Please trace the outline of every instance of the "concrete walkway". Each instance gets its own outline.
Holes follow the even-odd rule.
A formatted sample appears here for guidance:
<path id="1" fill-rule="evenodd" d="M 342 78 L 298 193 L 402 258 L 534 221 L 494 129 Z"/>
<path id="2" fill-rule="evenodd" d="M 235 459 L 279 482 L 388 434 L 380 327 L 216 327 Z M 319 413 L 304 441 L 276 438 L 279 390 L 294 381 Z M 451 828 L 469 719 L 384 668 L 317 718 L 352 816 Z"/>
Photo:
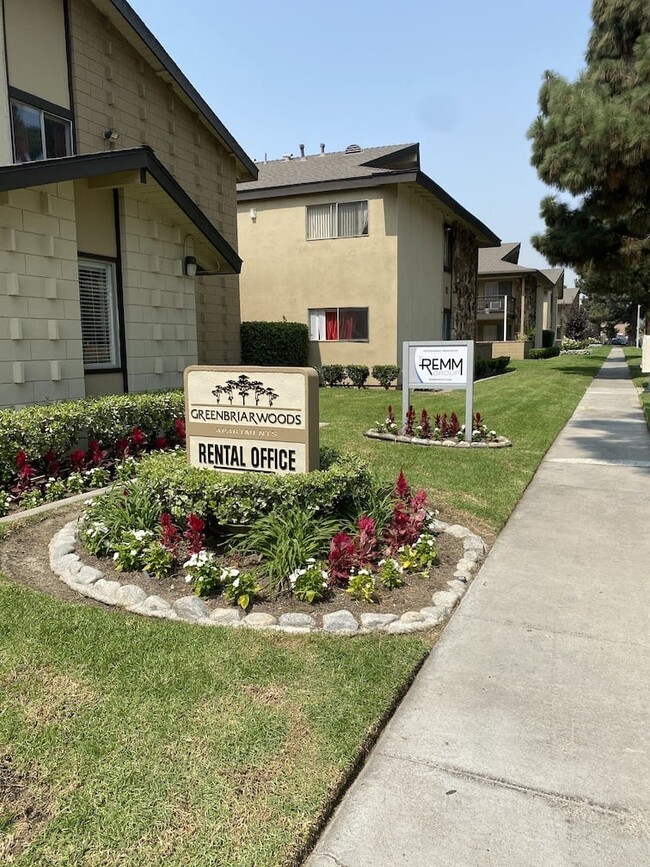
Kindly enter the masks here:
<path id="1" fill-rule="evenodd" d="M 311 867 L 420 867 L 494 865 L 566 867 L 649 867 L 650 858 L 650 439 L 621 349 L 615 348 L 548 454 L 444 634 L 306 863 Z"/>

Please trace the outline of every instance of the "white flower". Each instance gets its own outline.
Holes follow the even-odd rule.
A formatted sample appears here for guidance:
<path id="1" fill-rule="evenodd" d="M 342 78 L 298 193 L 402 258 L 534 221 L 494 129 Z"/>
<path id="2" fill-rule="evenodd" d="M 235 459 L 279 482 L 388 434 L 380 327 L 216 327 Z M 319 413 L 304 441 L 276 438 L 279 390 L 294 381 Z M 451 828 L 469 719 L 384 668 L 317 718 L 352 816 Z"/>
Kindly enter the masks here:
<path id="1" fill-rule="evenodd" d="M 307 558 L 306 562 L 309 564 L 313 564 L 316 562 L 315 558 L 311 557 L 309 558 Z"/>
<path id="2" fill-rule="evenodd" d="M 240 583 L 240 581 L 239 577 L 237 577 L 233 580 L 232 585 L 233 588 L 238 588 Z"/>
<path id="3" fill-rule="evenodd" d="M 191 583 L 192 579 L 192 576 L 190 575 L 186 575 L 185 578 L 185 582 L 187 583 Z"/>
<path id="4" fill-rule="evenodd" d="M 117 551 L 113 553 L 113 560 L 118 560 L 120 555 L 119 554 Z"/>

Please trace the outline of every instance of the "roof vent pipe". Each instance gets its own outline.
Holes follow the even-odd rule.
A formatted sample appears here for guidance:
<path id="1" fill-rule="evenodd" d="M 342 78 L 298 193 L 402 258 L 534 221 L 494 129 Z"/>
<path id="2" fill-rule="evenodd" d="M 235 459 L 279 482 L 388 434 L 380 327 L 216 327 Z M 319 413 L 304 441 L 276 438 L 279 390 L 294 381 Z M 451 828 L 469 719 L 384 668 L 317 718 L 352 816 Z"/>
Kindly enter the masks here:
<path id="1" fill-rule="evenodd" d="M 300 156 L 303 160 L 305 157 L 305 146 L 304 144 L 300 144 L 299 146 L 300 152 Z"/>
<path id="2" fill-rule="evenodd" d="M 325 143 L 320 143 L 320 155 L 324 155 L 325 153 Z"/>

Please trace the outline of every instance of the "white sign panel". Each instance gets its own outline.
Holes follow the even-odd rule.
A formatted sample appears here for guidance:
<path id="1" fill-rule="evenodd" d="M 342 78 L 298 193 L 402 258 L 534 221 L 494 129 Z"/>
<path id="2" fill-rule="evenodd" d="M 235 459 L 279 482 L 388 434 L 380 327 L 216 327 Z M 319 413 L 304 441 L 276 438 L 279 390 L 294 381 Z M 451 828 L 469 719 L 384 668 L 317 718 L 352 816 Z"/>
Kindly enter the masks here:
<path id="1" fill-rule="evenodd" d="M 468 347 L 464 345 L 411 346 L 410 365 L 412 369 L 411 383 L 417 382 L 425 384 L 454 387 L 465 386 L 468 378 Z"/>
<path id="2" fill-rule="evenodd" d="M 402 384 L 403 398 L 403 417 L 405 417 L 410 404 L 410 389 L 462 389 L 466 390 L 465 411 L 466 430 L 465 435 L 467 441 L 471 441 L 472 432 L 474 365 L 474 341 L 430 341 L 410 342 L 403 342 L 403 380 Z"/>
<path id="3" fill-rule="evenodd" d="M 228 472 L 247 472 L 289 474 L 306 472 L 318 468 L 318 376 L 312 368 L 285 368 L 195 366 L 185 369 L 186 428 L 188 461 L 193 466 Z"/>

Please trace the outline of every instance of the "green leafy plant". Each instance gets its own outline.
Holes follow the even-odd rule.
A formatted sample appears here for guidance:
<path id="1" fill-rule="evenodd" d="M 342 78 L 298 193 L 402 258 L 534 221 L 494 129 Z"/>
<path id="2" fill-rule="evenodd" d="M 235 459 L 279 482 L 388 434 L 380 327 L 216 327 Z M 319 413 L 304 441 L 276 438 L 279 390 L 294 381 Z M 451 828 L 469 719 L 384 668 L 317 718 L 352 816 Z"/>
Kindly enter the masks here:
<path id="1" fill-rule="evenodd" d="M 400 547 L 397 552 L 399 556 L 401 564 L 405 570 L 427 572 L 430 567 L 435 564 L 437 556 L 435 536 L 431 533 L 425 530 L 414 543 L 405 545 Z"/>
<path id="2" fill-rule="evenodd" d="M 224 593 L 227 600 L 236 604 L 244 610 L 247 610 L 256 597 L 262 592 L 262 586 L 258 583 L 255 575 L 252 571 L 245 573 L 241 573 L 236 570 L 230 570 L 232 574 L 228 578 L 224 587 Z"/>
<path id="3" fill-rule="evenodd" d="M 551 346 L 553 347 L 541 348 L 534 348 L 530 350 L 529 357 L 531 359 L 547 359 L 555 357 L 560 354 L 560 346 Z"/>
<path id="4" fill-rule="evenodd" d="M 327 592 L 328 584 L 328 573 L 322 563 L 318 562 L 313 558 L 309 558 L 305 567 L 294 571 L 289 577 L 289 581 L 293 595 L 299 600 L 312 604 L 323 600 Z"/>
<path id="5" fill-rule="evenodd" d="M 95 467 L 85 471 L 85 476 L 86 486 L 89 488 L 100 488 L 106 486 L 110 479 L 110 475 L 109 470 L 105 467 Z"/>
<path id="6" fill-rule="evenodd" d="M 366 381 L 369 375 L 369 368 L 364 365 L 347 365 L 346 369 L 348 378 L 349 378 L 354 386 L 360 389 L 364 387 Z"/>
<path id="7" fill-rule="evenodd" d="M 174 567 L 175 560 L 172 552 L 159 541 L 154 541 L 149 544 L 144 553 L 143 560 L 143 566 L 146 571 L 155 577 L 161 579 L 168 576 Z"/>
<path id="8" fill-rule="evenodd" d="M 390 590 L 403 586 L 404 582 L 403 576 L 404 568 L 402 564 L 394 558 L 388 558 L 378 562 L 378 577 L 381 584 L 385 587 Z"/>
<path id="9" fill-rule="evenodd" d="M 323 365 L 320 369 L 320 374 L 325 384 L 331 387 L 339 385 L 344 381 L 346 373 L 344 366 L 337 364 L 331 365 Z"/>
<path id="10" fill-rule="evenodd" d="M 19 503 L 21 509 L 29 509 L 37 507 L 43 503 L 43 496 L 39 488 L 33 488 L 21 496 Z"/>
<path id="11" fill-rule="evenodd" d="M 65 481 L 66 493 L 70 495 L 82 493 L 84 489 L 84 480 L 82 474 L 79 472 L 74 472 L 69 475 Z"/>
<path id="12" fill-rule="evenodd" d="M 304 323 L 277 321 L 247 321 L 240 324 L 242 365 L 304 367 L 308 366 L 309 340 L 308 328 Z"/>
<path id="13" fill-rule="evenodd" d="M 91 552 L 99 556 L 110 554 L 122 540 L 123 535 L 136 531 L 157 531 L 162 510 L 154 495 L 145 484 L 135 481 L 124 487 L 115 488 L 96 498 L 90 508 L 85 512 L 81 527 L 81 537 Z M 91 532 L 92 526 L 98 523 L 107 529 L 97 533 Z"/>
<path id="14" fill-rule="evenodd" d="M 49 478 L 45 484 L 44 491 L 44 500 L 47 502 L 52 502 L 57 501 L 65 497 L 67 492 L 65 481 L 61 479 Z"/>
<path id="15" fill-rule="evenodd" d="M 12 502 L 11 498 L 9 494 L 6 490 L 0 489 L 0 517 L 5 516 L 9 512 Z"/>
<path id="16" fill-rule="evenodd" d="M 204 549 L 191 555 L 183 565 L 186 574 L 185 581 L 191 585 L 195 594 L 199 596 L 206 596 L 220 591 L 225 584 L 235 579 L 239 574 L 239 569 L 223 567 L 217 563 L 214 553 Z"/>
<path id="17" fill-rule="evenodd" d="M 114 565 L 117 571 L 131 572 L 140 570 L 144 567 L 147 550 L 153 539 L 154 535 L 152 531 L 142 529 L 126 530 L 120 539 L 114 546 L 113 557 Z"/>
<path id="18" fill-rule="evenodd" d="M 372 377 L 377 380 L 384 389 L 388 390 L 393 382 L 397 380 L 400 372 L 400 368 L 394 365 L 375 365 L 372 369 Z"/>
<path id="19" fill-rule="evenodd" d="M 263 559 L 263 568 L 271 590 L 275 592 L 290 590 L 289 576 L 311 558 L 316 558 L 325 551 L 338 526 L 334 520 L 317 518 L 314 510 L 295 506 L 288 508 L 279 508 L 256 521 L 245 534 L 239 534 L 237 547 L 243 552 L 260 555 Z"/>
<path id="20" fill-rule="evenodd" d="M 361 568 L 357 573 L 351 575 L 346 590 L 351 596 L 359 601 L 371 602 L 375 601 L 376 585 L 376 580 L 372 573 L 367 568 Z"/>

